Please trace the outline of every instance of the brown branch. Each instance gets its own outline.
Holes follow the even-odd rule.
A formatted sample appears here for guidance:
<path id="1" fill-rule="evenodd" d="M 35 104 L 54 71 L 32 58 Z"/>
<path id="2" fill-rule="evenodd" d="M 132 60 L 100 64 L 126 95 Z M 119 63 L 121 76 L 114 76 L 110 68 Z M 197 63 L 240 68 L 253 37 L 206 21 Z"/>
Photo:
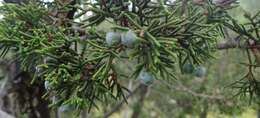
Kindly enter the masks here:
<path id="1" fill-rule="evenodd" d="M 220 50 L 227 49 L 241 48 L 242 49 L 260 49 L 260 44 L 256 44 L 252 45 L 247 43 L 247 42 L 242 43 L 238 40 L 232 39 L 230 40 L 229 40 L 225 42 L 217 44 L 216 48 Z"/>
<path id="2" fill-rule="evenodd" d="M 234 44 L 222 43 L 217 45 L 217 49 L 221 50 L 226 49 L 232 49 L 236 48 L 245 49 L 260 49 L 260 45 L 250 45 L 246 44 L 240 45 Z"/>
<path id="3" fill-rule="evenodd" d="M 139 117 L 143 107 L 145 98 L 147 94 L 148 90 L 148 86 L 145 85 L 141 85 L 143 86 L 140 88 L 139 96 L 140 94 L 138 101 L 136 101 L 135 106 L 138 108 L 134 108 L 131 118 L 138 118 Z"/>

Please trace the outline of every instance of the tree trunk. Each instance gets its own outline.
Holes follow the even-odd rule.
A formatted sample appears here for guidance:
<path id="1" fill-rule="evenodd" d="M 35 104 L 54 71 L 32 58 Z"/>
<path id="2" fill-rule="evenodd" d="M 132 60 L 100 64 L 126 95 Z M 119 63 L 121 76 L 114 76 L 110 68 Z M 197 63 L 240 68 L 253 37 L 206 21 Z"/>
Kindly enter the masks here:
<path id="1" fill-rule="evenodd" d="M 21 71 L 20 67 L 20 63 L 18 61 L 14 61 L 13 63 L 8 66 L 7 70 L 6 70 L 8 74 L 6 82 L 2 88 L 1 89 L 1 95 L 0 97 L 2 101 L 1 102 L 1 109 L 15 116 L 19 116 L 23 113 L 27 113 L 29 118 L 50 118 L 50 115 L 48 105 L 48 101 L 42 98 L 42 94 L 43 96 L 45 91 L 43 83 L 41 84 L 40 85 L 41 82 L 34 84 L 29 83 L 32 79 L 31 75 L 29 72 L 25 72 Z M 21 4 L 26 2 L 26 0 L 4 0 L 6 4 L 7 3 Z"/>
<path id="2" fill-rule="evenodd" d="M 49 104 L 48 101 L 41 97 L 45 94 L 45 90 L 44 85 L 43 85 L 39 87 L 40 91 L 39 89 L 37 97 L 39 103 L 38 104 L 36 108 L 39 113 L 39 118 L 50 118 L 50 111 L 48 105 Z"/>

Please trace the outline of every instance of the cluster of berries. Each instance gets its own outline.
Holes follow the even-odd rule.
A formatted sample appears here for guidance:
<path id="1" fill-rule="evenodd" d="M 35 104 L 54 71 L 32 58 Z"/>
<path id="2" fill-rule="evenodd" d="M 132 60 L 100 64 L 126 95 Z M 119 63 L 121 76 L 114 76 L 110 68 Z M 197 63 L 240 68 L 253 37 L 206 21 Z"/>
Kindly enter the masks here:
<path id="1" fill-rule="evenodd" d="M 184 73 L 188 74 L 192 74 L 192 72 L 195 76 L 200 78 L 205 77 L 206 73 L 207 73 L 207 69 L 205 67 L 201 66 L 199 66 L 195 68 L 194 67 L 192 64 L 186 63 L 182 66 L 184 67 L 182 68 Z"/>
<path id="2" fill-rule="evenodd" d="M 107 45 L 109 46 L 113 46 L 121 43 L 123 45 L 129 48 L 131 48 L 135 47 L 136 43 L 137 45 L 138 39 L 137 41 L 137 36 L 133 31 L 129 30 L 129 31 L 121 33 L 117 32 L 110 32 L 106 33 L 106 37 L 105 37 Z"/>

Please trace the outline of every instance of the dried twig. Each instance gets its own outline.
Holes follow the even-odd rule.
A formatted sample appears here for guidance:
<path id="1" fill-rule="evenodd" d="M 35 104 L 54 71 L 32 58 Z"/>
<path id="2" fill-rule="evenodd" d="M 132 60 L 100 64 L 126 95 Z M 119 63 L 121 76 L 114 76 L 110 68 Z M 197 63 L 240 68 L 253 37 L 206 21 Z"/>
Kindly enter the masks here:
<path id="1" fill-rule="evenodd" d="M 121 108 L 125 102 L 125 100 L 121 100 L 120 102 L 116 104 L 114 108 L 110 111 L 104 114 L 103 118 L 107 118 L 117 111 L 120 109 L 118 108 Z M 128 99 L 132 96 L 138 92 L 138 91 L 142 86 L 142 84 L 139 85 L 131 92 L 126 96 L 126 99 Z"/>

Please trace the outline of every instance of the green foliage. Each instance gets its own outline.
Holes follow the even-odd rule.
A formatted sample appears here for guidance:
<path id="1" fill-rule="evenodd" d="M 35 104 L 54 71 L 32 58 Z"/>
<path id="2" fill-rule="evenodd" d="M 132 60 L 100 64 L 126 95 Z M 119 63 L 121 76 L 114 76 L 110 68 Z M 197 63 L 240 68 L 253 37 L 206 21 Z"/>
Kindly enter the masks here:
<path id="1" fill-rule="evenodd" d="M 216 41 L 223 36 L 223 27 L 227 27 L 231 29 L 247 39 L 256 40 L 260 40 L 258 33 L 254 34 L 251 32 L 257 32 L 259 26 L 258 15 L 248 17 L 250 24 L 240 25 L 222 9 L 216 6 L 209 0 L 200 5 L 194 4 L 191 0 L 184 4 L 181 0 L 175 2 L 174 5 L 168 4 L 160 0 L 156 1 L 128 0 L 101 0 L 94 3 L 87 1 L 74 6 L 64 5 L 62 10 L 69 11 L 73 8 L 78 10 L 73 19 L 64 19 L 68 24 L 51 24 L 52 20 L 51 12 L 55 12 L 47 8 L 56 7 L 60 9 L 60 3 L 53 3 L 53 6 L 47 6 L 43 3 L 36 2 L 20 5 L 6 4 L 1 7 L 1 13 L 5 16 L 0 22 L 0 41 L 3 51 L 0 55 L 4 56 L 10 50 L 15 53 L 16 58 L 20 61 L 24 71 L 35 72 L 33 81 L 37 81 L 44 80 L 49 82 L 50 90 L 48 90 L 45 97 L 57 96 L 58 100 L 54 105 L 75 105 L 77 109 L 97 107 L 97 100 L 104 104 L 110 96 L 116 100 L 126 97 L 124 95 L 126 88 L 117 79 L 121 76 L 115 66 L 117 59 L 125 59 L 136 62 L 135 69 L 131 74 L 131 78 L 137 78 L 144 69 L 149 73 L 147 78 L 166 79 L 171 79 L 175 78 L 174 70 L 177 66 L 181 67 L 187 62 L 197 66 L 209 59 L 212 53 L 215 49 Z M 115 44 L 114 40 L 115 36 L 109 37 L 107 32 L 97 29 L 98 25 L 106 21 L 112 24 L 111 31 L 119 32 L 123 34 L 120 44 L 117 38 Z M 73 28 L 74 26 L 84 31 L 85 39 L 81 39 L 82 35 Z M 94 13 L 87 18 L 83 16 L 88 12 Z M 128 4 L 133 4 L 132 10 L 129 11 Z M 255 84 L 254 90 L 258 89 L 260 84 Z M 43 71 L 35 71 L 36 67 Z M 138 45 L 134 44 L 138 41 Z"/>
<path id="2" fill-rule="evenodd" d="M 259 95 L 260 87 L 260 83 L 259 79 L 255 76 L 256 74 L 255 72 L 260 63 L 259 48 L 257 48 L 257 44 L 258 45 L 260 41 L 260 37 L 259 30 L 260 26 L 259 22 L 260 18 L 260 12 L 255 13 L 257 14 L 251 15 L 250 13 L 246 12 L 245 11 L 244 15 L 246 22 L 242 24 L 240 23 L 228 14 L 226 13 L 225 15 L 229 22 L 224 22 L 223 25 L 228 28 L 234 32 L 238 34 L 238 35 L 235 40 L 246 43 L 248 46 L 246 50 L 247 58 L 248 58 L 248 62 L 241 62 L 241 64 L 247 66 L 248 70 L 247 74 L 241 79 L 237 81 L 232 84 L 232 87 L 240 89 L 240 90 L 237 95 L 247 96 L 244 94 L 249 94 L 250 98 L 254 98 L 258 99 Z"/>

